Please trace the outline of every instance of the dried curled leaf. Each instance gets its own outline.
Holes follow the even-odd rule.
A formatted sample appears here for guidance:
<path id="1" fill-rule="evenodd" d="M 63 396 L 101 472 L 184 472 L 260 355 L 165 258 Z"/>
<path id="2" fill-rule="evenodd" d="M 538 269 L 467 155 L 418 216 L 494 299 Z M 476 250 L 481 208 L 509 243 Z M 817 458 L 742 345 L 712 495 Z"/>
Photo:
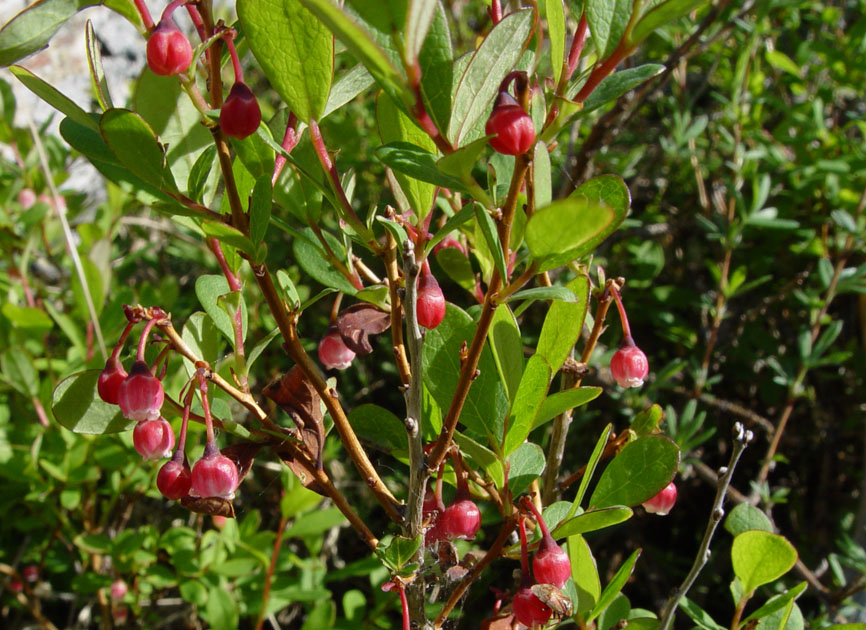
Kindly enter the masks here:
<path id="1" fill-rule="evenodd" d="M 276 402 L 278 406 L 291 416 L 297 428 L 293 435 L 304 443 L 312 457 L 316 462 L 317 468 L 321 469 L 321 459 L 325 436 L 321 403 L 321 399 L 314 387 L 298 366 L 294 366 L 278 380 L 270 384 L 263 390 L 263 394 Z"/>
<path id="2" fill-rule="evenodd" d="M 235 518 L 235 514 L 232 502 L 228 500 L 218 497 L 208 497 L 204 498 L 187 496 L 181 499 L 181 505 L 193 512 L 215 516 L 222 516 L 228 518 Z"/>
<path id="3" fill-rule="evenodd" d="M 249 472 L 256 455 L 263 445 L 262 443 L 248 442 L 240 442 L 221 449 L 221 454 L 234 462 L 238 470 L 239 484 L 245 477 Z"/>
<path id="4" fill-rule="evenodd" d="M 347 347 L 357 354 L 364 355 L 372 353 L 373 349 L 368 339 L 369 335 L 382 333 L 390 327 L 390 314 L 369 303 L 357 303 L 343 310 L 339 315 L 336 323 L 340 334 Z"/>

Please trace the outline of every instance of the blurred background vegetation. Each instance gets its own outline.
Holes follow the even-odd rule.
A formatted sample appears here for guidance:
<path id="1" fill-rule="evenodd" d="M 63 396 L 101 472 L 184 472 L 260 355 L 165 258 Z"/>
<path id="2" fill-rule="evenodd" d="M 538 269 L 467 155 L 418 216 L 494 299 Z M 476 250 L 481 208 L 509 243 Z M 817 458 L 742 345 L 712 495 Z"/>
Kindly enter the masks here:
<path id="1" fill-rule="evenodd" d="M 864 98 L 866 79 L 866 3 L 783 0 L 732 2 L 722 0 L 651 37 L 630 64 L 664 62 L 667 71 L 611 105 L 583 116 L 560 140 L 554 155 L 554 189 L 565 193 L 594 174 L 613 173 L 625 177 L 634 199 L 626 225 L 600 248 L 591 264 L 628 280 L 624 294 L 635 339 L 651 360 L 651 379 L 640 391 L 614 388 L 606 366 L 620 339 L 615 326 L 602 339 L 585 383 L 605 385 L 605 394 L 576 414 L 562 469 L 569 474 L 582 465 L 607 421 L 624 430 L 636 413 L 657 402 L 665 411 L 665 430 L 682 448 L 678 504 L 667 518 L 640 514 L 625 524 L 588 537 L 604 580 L 636 547 L 644 550 L 626 591 L 632 607 L 656 610 L 688 571 L 708 517 L 717 469 L 727 461 L 732 423 L 741 421 L 757 435 L 734 478 L 731 503 L 750 499 L 768 512 L 778 530 L 798 548 L 802 562 L 778 587 L 808 580 L 810 589 L 797 601 L 810 627 L 861 619 L 864 583 L 864 353 L 866 317 Z M 100 334 L 109 349 L 125 324 L 121 304 L 161 305 L 180 323 L 200 308 L 194 288 L 197 276 L 220 271 L 202 243 L 180 222 L 163 217 L 109 183 L 101 203 L 63 185 L 74 154 L 55 136 L 41 135 L 53 183 L 60 189 L 99 319 L 99 331 L 93 325 L 30 128 L 17 122 L 10 85 L 0 79 L 0 206 L 0 505 L 0 565 L 0 624 L 21 629 L 43 619 L 65 628 L 111 627 L 112 609 L 128 608 L 130 628 L 251 627 L 258 618 L 272 616 L 281 628 L 393 628 L 399 620 L 395 595 L 379 590 L 388 573 L 365 551 L 334 509 L 320 504 L 275 463 L 261 457 L 239 493 L 237 523 L 218 524 L 163 500 L 154 483 L 157 468 L 141 463 L 128 434 L 90 438 L 61 429 L 50 416 L 51 391 L 61 377 L 83 368 L 101 368 Z M 324 123 L 325 137 L 342 138 L 340 164 L 357 172 L 356 203 L 361 208 L 388 201 L 382 165 L 370 158 L 377 141 L 374 97 L 368 93 Z M 375 354 L 340 375 L 340 392 L 349 409 L 368 401 L 399 410 L 402 402 L 387 340 L 380 337 Z M 729 535 L 719 534 L 709 566 L 689 596 L 723 624 L 731 618 Z M 376 532 L 386 524 L 352 469 L 341 470 L 339 442 L 331 437 L 325 451 L 335 477 Z M 290 273 L 303 298 L 321 289 L 294 261 L 289 237 L 271 230 L 270 260 Z M 488 586 L 509 587 L 510 575 L 489 575 L 469 596 L 463 628 L 476 628 L 487 614 Z M 466 49 L 486 21 L 483 6 L 455 3 L 450 7 Z M 275 344 L 255 365 L 251 378 L 255 392 L 290 367 Z M 326 327 L 331 303 L 323 299 L 306 312 L 300 324 L 312 352 Z M 275 325 L 248 282 L 252 341 L 264 338 Z M 280 529 L 284 530 L 267 610 L 261 611 L 264 577 Z M 39 579 L 16 596 L 9 582 L 29 564 L 39 567 Z M 466 305 L 469 296 L 434 266 L 449 300 Z M 529 346 L 540 328 L 542 313 L 529 309 L 521 325 Z M 119 577 L 131 586 L 123 602 L 110 602 L 104 589 Z M 394 489 L 404 484 L 405 472 L 386 457 L 382 471 Z M 274 112 L 279 105 L 263 80 L 250 82 Z M 32 189 L 39 199 L 30 207 L 18 194 Z M 179 358 L 169 368 L 180 386 Z"/>

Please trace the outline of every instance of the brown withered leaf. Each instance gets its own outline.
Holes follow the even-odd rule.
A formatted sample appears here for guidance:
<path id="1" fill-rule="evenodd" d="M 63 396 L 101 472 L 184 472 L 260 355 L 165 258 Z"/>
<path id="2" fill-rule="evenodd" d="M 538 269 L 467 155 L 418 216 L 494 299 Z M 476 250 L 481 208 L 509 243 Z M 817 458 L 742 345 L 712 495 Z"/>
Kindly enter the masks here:
<path id="1" fill-rule="evenodd" d="M 299 462 L 295 460 L 291 453 L 286 449 L 275 446 L 274 451 L 277 455 L 286 465 L 306 488 L 323 496 L 327 496 L 321 486 L 309 472 L 305 466 Z"/>
<path id="2" fill-rule="evenodd" d="M 241 442 L 226 447 L 220 450 L 222 455 L 232 460 L 237 465 L 239 479 L 239 483 L 243 480 L 250 470 L 255 457 L 263 444 L 251 442 Z"/>
<path id="3" fill-rule="evenodd" d="M 291 416 L 297 428 L 297 432 L 295 436 L 303 442 L 315 460 L 318 468 L 321 469 L 321 460 L 325 437 L 321 399 L 313 385 L 305 376 L 298 366 L 294 366 L 278 380 L 265 387 L 263 394 L 276 402 L 278 406 Z"/>
<path id="4" fill-rule="evenodd" d="M 181 505 L 193 512 L 215 516 L 222 516 L 228 518 L 235 518 L 235 512 L 231 501 L 218 497 L 210 497 L 204 498 L 188 496 L 181 499 Z"/>
<path id="5" fill-rule="evenodd" d="M 338 315 L 336 323 L 340 334 L 347 347 L 357 354 L 364 355 L 372 353 L 373 349 L 367 337 L 372 334 L 378 334 L 390 328 L 390 314 L 369 303 L 357 303 L 345 309 Z"/>

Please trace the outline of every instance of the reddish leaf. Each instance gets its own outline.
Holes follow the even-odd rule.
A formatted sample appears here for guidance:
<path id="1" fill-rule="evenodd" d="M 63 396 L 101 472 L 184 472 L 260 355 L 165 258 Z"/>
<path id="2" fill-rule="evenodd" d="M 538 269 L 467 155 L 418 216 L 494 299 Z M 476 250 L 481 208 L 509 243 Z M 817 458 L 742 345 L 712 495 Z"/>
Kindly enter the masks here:
<path id="1" fill-rule="evenodd" d="M 382 333 L 390 327 L 390 314 L 369 303 L 358 303 L 343 310 L 339 315 L 336 322 L 340 334 L 346 346 L 359 355 L 364 355 L 372 353 L 373 349 L 368 339 L 368 335 Z"/>
<path id="2" fill-rule="evenodd" d="M 263 444 L 251 442 L 244 442 L 231 445 L 221 449 L 221 454 L 235 462 L 238 469 L 239 484 L 248 473 L 251 468 L 254 459 Z"/>
<path id="3" fill-rule="evenodd" d="M 317 466 L 321 470 L 321 456 L 325 438 L 321 400 L 313 385 L 305 376 L 298 366 L 294 366 L 277 381 L 270 384 L 263 390 L 263 394 L 276 402 L 278 406 L 290 415 L 297 426 L 297 430 L 293 432 L 294 436 L 303 441 L 309 451 L 316 460 Z"/>

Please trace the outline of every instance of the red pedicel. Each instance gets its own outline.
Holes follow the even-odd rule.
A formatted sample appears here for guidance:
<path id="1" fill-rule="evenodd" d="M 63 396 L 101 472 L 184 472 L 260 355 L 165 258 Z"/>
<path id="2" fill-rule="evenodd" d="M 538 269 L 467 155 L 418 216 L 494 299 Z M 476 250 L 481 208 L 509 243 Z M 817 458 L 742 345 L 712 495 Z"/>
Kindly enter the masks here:
<path id="1" fill-rule="evenodd" d="M 226 135 L 240 139 L 246 138 L 257 130 L 261 121 L 261 111 L 255 96 L 248 86 L 243 81 L 236 81 L 220 111 L 220 127 Z"/>
<path id="2" fill-rule="evenodd" d="M 677 496 L 677 489 L 673 481 L 656 495 L 642 504 L 645 509 L 650 513 L 661 515 L 667 515 L 676 502 Z"/>
<path id="3" fill-rule="evenodd" d="M 154 420 L 159 417 L 164 398 L 162 383 L 153 375 L 145 362 L 138 360 L 133 363 L 129 374 L 120 386 L 118 396 L 118 403 L 124 416 L 131 420 L 141 421 L 146 420 Z"/>
<path id="4" fill-rule="evenodd" d="M 446 307 L 444 295 L 437 281 L 429 269 L 429 266 L 425 260 L 418 283 L 418 291 L 416 303 L 416 310 L 417 320 L 420 325 L 428 329 L 435 329 L 445 317 Z"/>
<path id="5" fill-rule="evenodd" d="M 171 425 L 163 417 L 155 420 L 146 420 L 138 422 L 134 429 L 133 440 L 136 451 L 146 460 L 166 458 L 170 456 L 175 443 L 175 438 Z"/>
<path id="6" fill-rule="evenodd" d="M 635 344 L 631 337 L 627 336 L 623 341 L 622 345 L 612 358 L 610 366 L 612 376 L 619 386 L 626 388 L 641 387 L 648 373 L 649 369 L 647 357 Z"/>
<path id="7" fill-rule="evenodd" d="M 166 76 L 175 75 L 186 71 L 192 62 L 192 47 L 188 39 L 179 29 L 170 17 L 163 17 L 148 39 L 147 44 L 147 62 L 150 69 L 156 74 Z"/>
<path id="8" fill-rule="evenodd" d="M 357 354 L 347 347 L 338 331 L 337 326 L 333 324 L 329 326 L 327 334 L 322 339 L 318 347 L 318 357 L 326 369 L 336 369 L 343 370 L 349 367 Z"/>
<path id="9" fill-rule="evenodd" d="M 522 155 L 532 148 L 535 143 L 536 135 L 532 119 L 512 96 L 506 92 L 500 92 L 485 127 L 485 134 L 495 136 L 489 140 L 491 147 L 498 152 L 507 155 Z"/>
<path id="10" fill-rule="evenodd" d="M 202 498 L 211 497 L 220 497 L 226 499 L 232 499 L 239 482 L 238 471 L 234 462 L 221 454 L 217 448 L 213 447 L 206 447 L 204 456 L 195 464 L 192 470 L 191 487 L 191 494 Z"/>

